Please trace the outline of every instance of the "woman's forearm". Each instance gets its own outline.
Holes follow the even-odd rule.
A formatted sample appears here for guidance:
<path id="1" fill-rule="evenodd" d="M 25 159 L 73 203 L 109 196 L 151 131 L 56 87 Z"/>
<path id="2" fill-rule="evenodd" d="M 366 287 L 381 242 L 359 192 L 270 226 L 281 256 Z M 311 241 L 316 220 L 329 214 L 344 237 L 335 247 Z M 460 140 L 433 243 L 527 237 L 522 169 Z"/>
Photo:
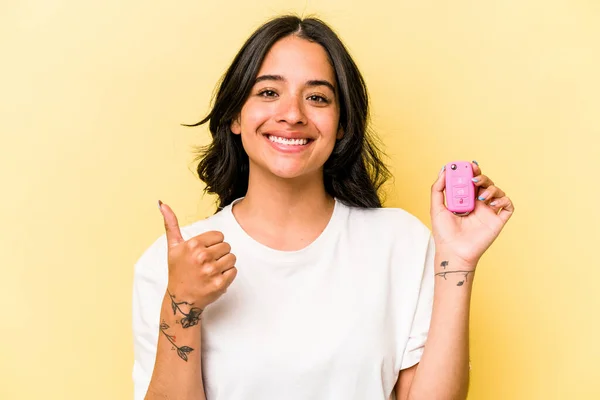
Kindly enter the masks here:
<path id="1" fill-rule="evenodd" d="M 183 305 L 178 306 L 168 293 L 164 297 L 161 310 L 161 321 L 158 340 L 156 359 L 151 381 L 145 399 L 150 400 L 166 399 L 197 400 L 205 400 L 204 388 L 202 378 L 201 351 L 201 320 L 198 315 L 184 309 L 187 315 L 182 315 L 180 309 L 184 308 Z M 174 316 L 174 307 L 176 311 Z"/>
<path id="2" fill-rule="evenodd" d="M 433 399 L 440 400 L 460 400 L 466 398 L 469 382 L 469 318 L 470 302 L 475 269 L 475 265 L 468 265 L 459 260 L 447 258 L 442 250 L 435 255 L 435 282 L 433 310 L 430 328 L 423 355 L 416 371 L 408 396 L 409 400 Z"/>

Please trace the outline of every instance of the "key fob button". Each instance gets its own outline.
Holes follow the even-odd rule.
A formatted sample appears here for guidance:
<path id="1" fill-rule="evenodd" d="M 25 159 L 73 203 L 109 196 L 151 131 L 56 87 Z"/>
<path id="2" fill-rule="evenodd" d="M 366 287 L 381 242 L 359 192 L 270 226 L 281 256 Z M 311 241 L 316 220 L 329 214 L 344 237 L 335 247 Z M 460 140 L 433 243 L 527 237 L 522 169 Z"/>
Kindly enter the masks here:
<path id="1" fill-rule="evenodd" d="M 461 186 L 463 187 L 454 187 L 454 197 L 459 198 L 466 198 L 468 195 L 468 190 L 466 186 Z"/>

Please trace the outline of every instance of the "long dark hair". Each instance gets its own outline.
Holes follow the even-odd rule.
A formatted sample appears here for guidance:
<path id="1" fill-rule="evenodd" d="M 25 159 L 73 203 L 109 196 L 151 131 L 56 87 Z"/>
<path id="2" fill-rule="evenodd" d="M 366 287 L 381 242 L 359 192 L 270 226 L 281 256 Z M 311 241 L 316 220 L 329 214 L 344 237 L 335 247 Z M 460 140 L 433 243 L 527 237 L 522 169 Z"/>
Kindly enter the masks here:
<path id="1" fill-rule="evenodd" d="M 381 159 L 375 136 L 368 128 L 368 94 L 364 80 L 348 51 L 333 30 L 322 21 L 315 18 L 302 19 L 291 15 L 272 19 L 256 30 L 245 43 L 222 78 L 210 113 L 198 123 L 185 126 L 198 126 L 210 121 L 209 128 L 213 140 L 209 145 L 200 148 L 196 159 L 199 163 L 197 169 L 200 179 L 207 184 L 204 192 L 218 195 L 219 208 L 227 206 L 234 200 L 245 195 L 248 189 L 249 161 L 242 144 L 240 135 L 234 135 L 230 128 L 232 120 L 238 116 L 253 86 L 262 63 L 268 51 L 280 39 L 292 35 L 320 44 L 325 49 L 334 68 L 340 95 L 340 122 L 344 135 L 335 145 L 332 153 L 324 166 L 324 183 L 327 193 L 348 205 L 365 208 L 382 206 L 378 191 L 391 174 Z"/>

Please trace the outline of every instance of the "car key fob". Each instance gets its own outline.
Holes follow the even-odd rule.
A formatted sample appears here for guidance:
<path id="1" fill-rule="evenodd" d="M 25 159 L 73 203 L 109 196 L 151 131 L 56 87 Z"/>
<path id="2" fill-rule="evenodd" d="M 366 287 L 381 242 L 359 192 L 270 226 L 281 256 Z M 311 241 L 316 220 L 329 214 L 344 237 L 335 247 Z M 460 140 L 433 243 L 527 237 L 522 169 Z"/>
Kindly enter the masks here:
<path id="1" fill-rule="evenodd" d="M 446 204 L 447 209 L 458 215 L 467 215 L 472 212 L 475 206 L 475 186 L 472 180 L 473 176 L 473 169 L 470 162 L 462 161 L 455 161 L 447 164 L 445 169 L 446 173 L 446 186 L 445 190 Z"/>

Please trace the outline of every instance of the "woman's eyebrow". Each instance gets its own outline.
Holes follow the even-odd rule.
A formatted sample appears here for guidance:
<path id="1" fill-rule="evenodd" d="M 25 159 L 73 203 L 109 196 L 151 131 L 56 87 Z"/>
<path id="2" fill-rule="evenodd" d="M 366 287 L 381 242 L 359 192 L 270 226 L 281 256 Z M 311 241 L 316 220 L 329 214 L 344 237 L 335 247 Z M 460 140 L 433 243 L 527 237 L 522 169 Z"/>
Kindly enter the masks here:
<path id="1" fill-rule="evenodd" d="M 276 81 L 285 81 L 285 79 L 280 75 L 262 75 L 258 77 L 257 77 L 255 81 L 255 85 L 256 84 L 260 82 L 269 80 Z"/>
<path id="2" fill-rule="evenodd" d="M 310 80 L 306 83 L 308 87 L 321 86 L 325 86 L 329 88 L 333 93 L 337 93 L 333 84 L 326 80 Z"/>
<path id="3" fill-rule="evenodd" d="M 325 86 L 335 93 L 336 92 L 335 87 L 332 83 L 326 80 L 310 80 L 306 82 L 306 85 L 310 87 L 321 86 Z M 283 76 L 279 75 L 262 75 L 256 78 L 255 83 L 256 84 L 263 81 L 280 81 L 284 82 L 287 80 Z"/>

